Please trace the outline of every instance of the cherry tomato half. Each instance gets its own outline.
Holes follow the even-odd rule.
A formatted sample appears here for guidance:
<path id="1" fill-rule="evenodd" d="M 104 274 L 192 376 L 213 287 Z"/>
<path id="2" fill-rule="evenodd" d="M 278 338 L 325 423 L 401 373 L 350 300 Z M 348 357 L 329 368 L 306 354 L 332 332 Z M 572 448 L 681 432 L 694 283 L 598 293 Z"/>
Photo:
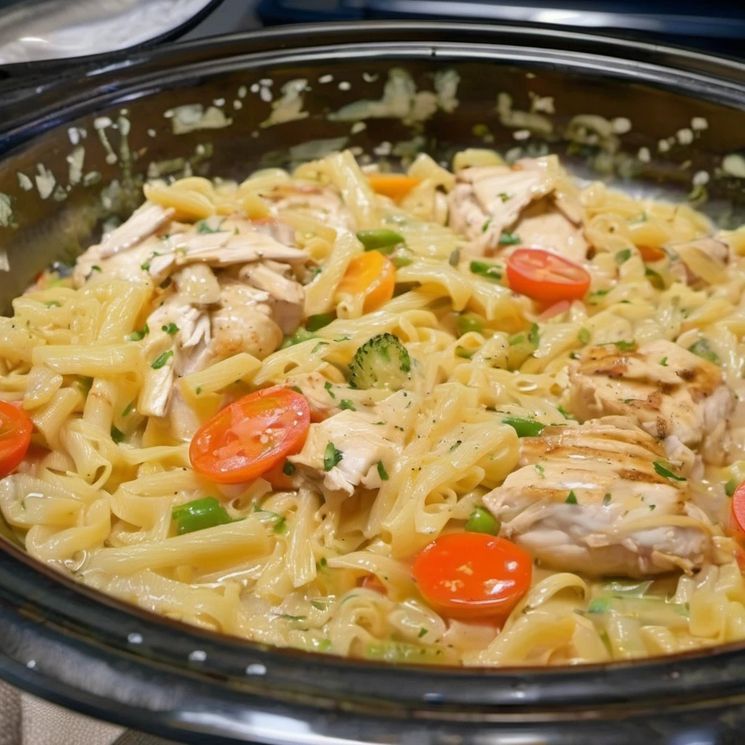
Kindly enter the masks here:
<path id="1" fill-rule="evenodd" d="M 33 424 L 27 413 L 19 407 L 4 401 L 0 401 L 0 477 L 4 477 L 10 473 L 20 464 L 28 449 L 33 428 Z"/>
<path id="2" fill-rule="evenodd" d="M 590 275 L 580 266 L 556 254 L 541 249 L 519 248 L 510 255 L 507 262 L 507 277 L 510 288 L 514 291 L 545 303 L 550 304 L 565 300 L 581 299 L 590 287 Z"/>
<path id="3" fill-rule="evenodd" d="M 205 423 L 195 434 L 190 445 L 190 461 L 197 472 L 218 483 L 233 484 L 252 480 L 263 474 L 289 455 L 301 451 L 311 422 L 308 403 L 304 396 L 280 386 L 254 392 L 230 404 Z"/>
<path id="4" fill-rule="evenodd" d="M 745 541 L 745 482 L 742 482 L 736 489 L 733 494 L 731 502 L 731 522 L 732 532 L 735 538 L 742 542 Z"/>
<path id="5" fill-rule="evenodd" d="M 422 594 L 431 605 L 449 616 L 464 618 L 506 617 L 530 587 L 532 572 L 532 559 L 526 552 L 508 540 L 483 533 L 462 532 L 442 535 L 422 550 L 415 559 L 413 573 Z"/>

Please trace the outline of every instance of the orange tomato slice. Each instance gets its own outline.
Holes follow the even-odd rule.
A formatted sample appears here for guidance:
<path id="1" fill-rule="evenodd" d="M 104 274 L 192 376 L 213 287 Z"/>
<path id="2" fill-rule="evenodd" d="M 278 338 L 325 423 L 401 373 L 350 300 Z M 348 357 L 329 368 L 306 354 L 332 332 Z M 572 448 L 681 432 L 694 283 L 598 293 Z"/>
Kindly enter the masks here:
<path id="1" fill-rule="evenodd" d="M 33 424 L 27 413 L 18 406 L 0 400 L 0 476 L 4 477 L 11 473 L 22 461 L 29 447 L 33 428 Z"/>
<path id="2" fill-rule="evenodd" d="M 508 540 L 483 533 L 462 532 L 442 535 L 422 550 L 415 559 L 412 572 L 422 594 L 431 605 L 446 615 L 463 618 L 505 618 L 529 589 L 532 575 L 532 559 L 526 552 Z"/>
<path id="3" fill-rule="evenodd" d="M 393 264 L 388 258 L 378 251 L 373 250 L 357 255 L 350 261 L 345 274 L 337 288 L 337 294 L 365 295 L 363 309 L 365 313 L 374 311 L 392 298 L 395 285 L 395 268 Z"/>
<path id="4" fill-rule="evenodd" d="M 372 174 L 367 177 L 373 190 L 377 193 L 389 197 L 397 202 L 401 201 L 407 194 L 422 181 L 417 178 L 408 176 L 401 174 Z"/>
<path id="5" fill-rule="evenodd" d="M 305 397 L 289 389 L 277 386 L 252 393 L 230 404 L 205 423 L 196 433 L 191 442 L 189 454 L 192 465 L 197 472 L 218 483 L 232 484 L 245 482 L 257 478 L 290 455 L 300 451 L 305 441 L 310 423 L 310 409 Z"/>

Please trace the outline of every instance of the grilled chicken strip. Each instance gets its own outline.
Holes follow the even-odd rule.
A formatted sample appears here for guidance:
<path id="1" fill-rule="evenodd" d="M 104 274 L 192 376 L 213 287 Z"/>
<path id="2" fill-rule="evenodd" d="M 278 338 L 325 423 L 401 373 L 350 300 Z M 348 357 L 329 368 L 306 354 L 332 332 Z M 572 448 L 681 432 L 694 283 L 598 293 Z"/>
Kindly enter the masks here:
<path id="1" fill-rule="evenodd" d="M 504 483 L 484 497 L 484 504 L 502 522 L 501 535 L 511 539 L 543 563 L 556 569 L 602 575 L 642 577 L 679 569 L 689 572 L 701 566 L 711 552 L 709 524 L 704 514 L 689 501 L 686 484 L 665 461 L 665 453 L 659 442 L 625 417 L 608 417 L 577 426 L 547 427 L 539 437 L 521 439 L 520 468 L 508 476 Z"/>
<path id="2" fill-rule="evenodd" d="M 724 381 L 719 367 L 670 341 L 659 340 L 644 345 L 635 351 L 621 351 L 613 344 L 588 348 L 578 366 L 570 371 L 570 389 L 569 410 L 581 421 L 608 415 L 624 415 L 634 418 L 642 429 L 664 442 L 670 460 L 681 461 L 687 471 L 695 464 L 695 455 L 690 448 L 697 448 L 704 462 L 719 465 L 726 460 L 729 444 L 728 420 L 735 406 L 734 394 Z"/>

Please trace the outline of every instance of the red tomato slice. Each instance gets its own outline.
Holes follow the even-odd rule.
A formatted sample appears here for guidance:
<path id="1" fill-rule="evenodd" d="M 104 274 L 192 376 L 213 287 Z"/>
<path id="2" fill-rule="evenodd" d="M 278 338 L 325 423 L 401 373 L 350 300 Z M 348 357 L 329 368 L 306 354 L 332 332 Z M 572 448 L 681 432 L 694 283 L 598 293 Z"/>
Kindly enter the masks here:
<path id="1" fill-rule="evenodd" d="M 19 407 L 7 402 L 0 400 L 0 476 L 4 477 L 13 471 L 23 459 L 29 447 L 33 427 L 33 423 L 25 411 Z"/>
<path id="2" fill-rule="evenodd" d="M 307 435 L 310 421 L 310 410 L 305 397 L 289 389 L 277 386 L 252 393 L 230 404 L 205 423 L 193 436 L 189 453 L 191 462 L 196 471 L 214 481 L 229 484 L 245 482 L 257 478 L 289 455 L 300 451 Z"/>
<path id="3" fill-rule="evenodd" d="M 413 573 L 420 590 L 427 601 L 446 615 L 463 618 L 506 617 L 530 587 L 532 572 L 532 559 L 526 552 L 510 541 L 482 533 L 463 532 L 442 535 L 420 552 L 414 562 Z"/>
<path id="4" fill-rule="evenodd" d="M 507 264 L 507 277 L 510 288 L 514 291 L 545 303 L 550 304 L 565 300 L 581 299 L 590 287 L 590 275 L 582 267 L 555 254 L 541 249 L 527 248 L 518 248 L 509 256 Z"/>
<path id="5" fill-rule="evenodd" d="M 736 489 L 732 497 L 731 504 L 731 525 L 733 534 L 735 538 L 741 541 L 745 541 L 745 482 L 742 482 Z"/>

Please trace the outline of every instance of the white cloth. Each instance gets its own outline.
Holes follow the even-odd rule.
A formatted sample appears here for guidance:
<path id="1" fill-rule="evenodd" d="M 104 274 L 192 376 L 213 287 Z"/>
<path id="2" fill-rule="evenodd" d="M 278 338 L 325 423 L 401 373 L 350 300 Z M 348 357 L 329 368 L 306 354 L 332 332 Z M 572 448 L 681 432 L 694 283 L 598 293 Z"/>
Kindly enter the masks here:
<path id="1" fill-rule="evenodd" d="M 20 691 L 7 684 L 0 682 L 0 745 L 178 745 L 172 742 L 140 733 L 84 716 Z"/>

